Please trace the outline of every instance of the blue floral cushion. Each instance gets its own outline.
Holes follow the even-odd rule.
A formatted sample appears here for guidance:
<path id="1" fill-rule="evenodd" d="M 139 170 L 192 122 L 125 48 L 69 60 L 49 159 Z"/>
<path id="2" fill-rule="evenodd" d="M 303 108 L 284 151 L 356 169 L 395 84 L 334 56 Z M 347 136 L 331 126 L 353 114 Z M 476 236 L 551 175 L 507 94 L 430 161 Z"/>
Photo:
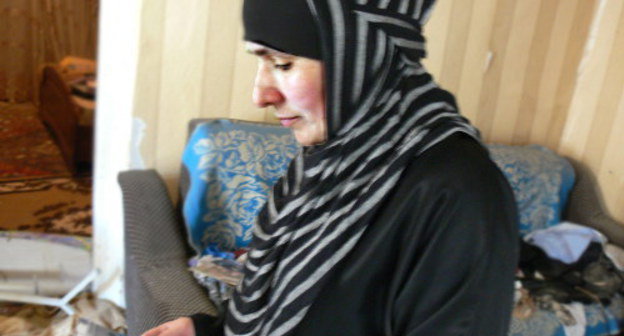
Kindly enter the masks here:
<path id="1" fill-rule="evenodd" d="M 614 296 L 609 305 L 593 304 L 584 305 L 585 313 L 585 336 L 597 336 L 618 335 L 623 330 L 620 326 L 624 325 L 624 300 L 620 294 Z M 562 324 L 553 312 L 539 309 L 525 319 L 514 317 L 511 322 L 508 336 L 566 336 L 564 328 Z"/>
<path id="2" fill-rule="evenodd" d="M 543 229 L 560 223 L 562 212 L 566 204 L 570 190 L 573 186 L 575 177 L 573 168 L 567 160 L 544 147 L 536 145 L 522 146 L 510 146 L 493 144 L 488 146 L 490 150 L 492 158 L 503 172 L 510 183 L 516 198 L 519 215 L 520 234 L 525 235 L 537 229 Z"/>
<path id="3" fill-rule="evenodd" d="M 228 120 L 210 120 L 196 126 L 189 139 L 183 155 L 183 169 L 186 170 L 189 186 L 183 198 L 183 214 L 190 237 L 190 243 L 200 255 L 207 249 L 215 247 L 227 251 L 232 251 L 248 245 L 252 236 L 252 228 L 257 214 L 265 203 L 270 189 L 285 172 L 289 163 L 299 148 L 290 130 L 274 125 Z"/>

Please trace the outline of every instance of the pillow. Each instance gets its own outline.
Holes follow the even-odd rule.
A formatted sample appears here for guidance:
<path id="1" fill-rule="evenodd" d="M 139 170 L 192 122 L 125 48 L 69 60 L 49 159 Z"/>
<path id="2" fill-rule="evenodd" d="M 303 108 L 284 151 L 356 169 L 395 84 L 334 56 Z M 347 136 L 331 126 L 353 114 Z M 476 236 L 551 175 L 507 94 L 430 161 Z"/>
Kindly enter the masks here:
<path id="1" fill-rule="evenodd" d="M 189 138 L 183 157 L 182 197 L 183 214 L 191 246 L 200 254 L 215 246 L 225 251 L 233 251 L 248 245 L 252 236 L 252 228 L 257 215 L 265 203 L 270 189 L 285 172 L 289 163 L 298 151 L 299 147 L 289 129 L 274 125 L 228 120 L 211 120 L 197 125 Z"/>
<path id="2" fill-rule="evenodd" d="M 511 185 L 516 199 L 519 215 L 520 232 L 523 236 L 535 230 L 550 227 L 560 223 L 562 212 L 565 207 L 570 191 L 574 184 L 575 177 L 573 168 L 567 160 L 548 149 L 540 145 L 518 146 L 510 146 L 494 144 L 488 145 L 492 158 L 505 175 Z"/>

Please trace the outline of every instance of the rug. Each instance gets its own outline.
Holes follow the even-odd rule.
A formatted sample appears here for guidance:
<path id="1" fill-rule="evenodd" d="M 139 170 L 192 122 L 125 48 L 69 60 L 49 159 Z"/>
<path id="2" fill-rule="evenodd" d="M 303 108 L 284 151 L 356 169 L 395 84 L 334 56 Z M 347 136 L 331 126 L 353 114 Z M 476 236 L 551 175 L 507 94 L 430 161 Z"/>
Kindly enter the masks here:
<path id="1" fill-rule="evenodd" d="M 11 104 L 0 102 L 0 181 L 16 180 L 56 176 L 69 176 L 70 174 L 62 157 L 61 153 L 38 116 L 36 107 L 33 103 Z"/>
<path id="2" fill-rule="evenodd" d="M 41 232 L 56 234 L 67 234 L 85 236 L 92 236 L 92 180 L 89 176 L 79 178 L 54 178 L 8 182 L 0 183 L 0 230 L 9 231 L 18 231 Z"/>

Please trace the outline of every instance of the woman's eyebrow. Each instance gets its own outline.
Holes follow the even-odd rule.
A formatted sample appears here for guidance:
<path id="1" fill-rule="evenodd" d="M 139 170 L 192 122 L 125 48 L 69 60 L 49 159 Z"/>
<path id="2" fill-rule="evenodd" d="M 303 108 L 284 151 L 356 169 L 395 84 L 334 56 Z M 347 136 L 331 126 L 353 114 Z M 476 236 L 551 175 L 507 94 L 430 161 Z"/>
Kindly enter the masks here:
<path id="1" fill-rule="evenodd" d="M 253 55 L 261 57 L 264 56 L 270 56 L 284 58 L 288 58 L 292 57 L 292 55 L 275 50 L 268 48 L 261 47 L 259 48 L 249 48 L 248 47 L 247 52 Z"/>
<path id="2" fill-rule="evenodd" d="M 249 48 L 249 49 L 245 50 L 249 53 L 253 55 L 260 56 L 264 56 L 268 54 L 269 54 L 269 50 L 264 48 L 253 49 Z"/>

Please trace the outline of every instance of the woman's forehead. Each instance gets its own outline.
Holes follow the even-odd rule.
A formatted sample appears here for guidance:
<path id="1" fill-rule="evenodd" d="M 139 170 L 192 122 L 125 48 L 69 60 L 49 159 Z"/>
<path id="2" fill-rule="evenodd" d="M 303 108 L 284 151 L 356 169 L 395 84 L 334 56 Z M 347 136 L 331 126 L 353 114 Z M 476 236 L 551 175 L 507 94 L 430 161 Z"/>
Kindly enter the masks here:
<path id="1" fill-rule="evenodd" d="M 293 58 L 297 56 L 280 51 L 279 51 L 272 48 L 259 43 L 247 41 L 245 44 L 245 48 L 248 53 L 258 56 L 271 56 L 283 58 Z"/>

